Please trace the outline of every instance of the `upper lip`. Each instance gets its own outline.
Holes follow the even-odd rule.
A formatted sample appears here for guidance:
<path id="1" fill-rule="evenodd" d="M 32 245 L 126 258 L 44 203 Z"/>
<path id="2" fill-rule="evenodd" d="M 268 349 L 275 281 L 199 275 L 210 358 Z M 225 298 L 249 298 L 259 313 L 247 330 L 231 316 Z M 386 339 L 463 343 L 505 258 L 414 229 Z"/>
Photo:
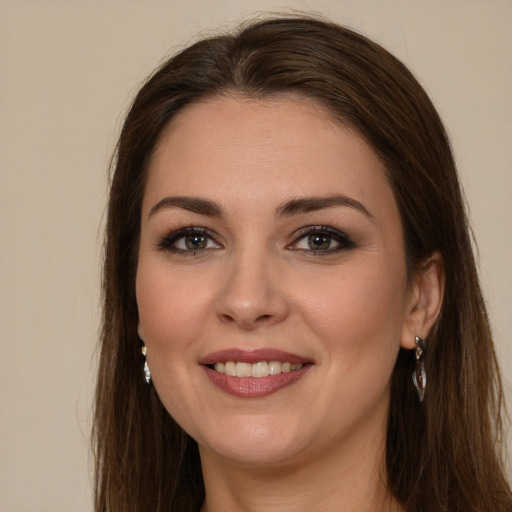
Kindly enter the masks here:
<path id="1" fill-rule="evenodd" d="M 311 360 L 296 354 L 272 348 L 264 348 L 252 350 L 233 348 L 213 352 L 199 359 L 198 363 L 202 365 L 211 365 L 220 362 L 234 361 L 238 362 L 255 363 L 263 361 L 275 361 L 288 362 L 298 364 L 302 364 L 311 363 Z"/>

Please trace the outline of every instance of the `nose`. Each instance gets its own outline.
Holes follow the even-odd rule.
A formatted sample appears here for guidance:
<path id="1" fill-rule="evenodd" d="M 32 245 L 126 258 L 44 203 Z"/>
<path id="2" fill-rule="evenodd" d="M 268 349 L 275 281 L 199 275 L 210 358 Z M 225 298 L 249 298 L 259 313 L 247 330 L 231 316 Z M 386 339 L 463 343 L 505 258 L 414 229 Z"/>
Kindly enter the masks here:
<path id="1" fill-rule="evenodd" d="M 238 256 L 234 255 L 227 264 L 228 270 L 224 276 L 221 288 L 216 301 L 216 311 L 219 318 L 222 322 L 234 325 L 245 330 L 253 330 L 264 325 L 269 326 L 283 321 L 289 314 L 289 304 L 283 284 L 283 274 L 278 263 L 260 253 L 248 250 Z"/>

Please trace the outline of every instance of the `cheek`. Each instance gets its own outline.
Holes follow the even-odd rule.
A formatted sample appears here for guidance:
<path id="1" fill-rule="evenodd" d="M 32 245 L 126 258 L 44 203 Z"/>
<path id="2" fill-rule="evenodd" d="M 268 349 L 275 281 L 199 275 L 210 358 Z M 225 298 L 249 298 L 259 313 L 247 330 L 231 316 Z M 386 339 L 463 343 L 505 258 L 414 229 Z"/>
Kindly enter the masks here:
<path id="1" fill-rule="evenodd" d="M 160 267 L 157 271 L 143 261 L 139 264 L 136 283 L 136 293 L 139 316 L 140 331 L 143 335 L 148 346 L 148 359 L 150 353 L 176 352 L 177 357 L 182 357 L 184 353 L 178 349 L 195 340 L 207 316 L 208 306 L 211 302 L 211 290 L 200 280 L 192 279 L 190 275 L 181 275 L 175 271 L 164 272 Z"/>
<path id="2" fill-rule="evenodd" d="M 183 404 L 187 404 L 187 411 L 200 411 L 200 404 L 190 398 L 202 395 L 194 387 L 198 383 L 190 375 L 190 368 L 196 368 L 196 359 L 199 347 L 197 341 L 201 339 L 201 330 L 204 326 L 206 306 L 209 298 L 200 285 L 189 278 L 180 280 L 179 273 L 162 271 L 162 266 L 153 266 L 142 260 L 139 264 L 136 283 L 136 293 L 139 315 L 139 330 L 147 347 L 147 358 L 153 384 L 166 409 L 181 424 L 187 424 L 188 415 L 183 418 Z"/>
<path id="3" fill-rule="evenodd" d="M 402 304 L 403 288 L 402 281 L 378 272 L 360 274 L 355 272 L 348 273 L 338 286 L 332 286 L 330 292 L 322 304 L 318 301 L 315 315 L 308 317 L 314 323 L 317 335 L 323 339 L 323 343 L 328 356 L 327 375 L 326 379 L 336 391 L 337 398 L 331 403 L 326 403 L 325 407 L 331 408 L 336 423 L 343 424 L 349 420 L 347 411 L 352 411 L 355 422 L 362 415 L 386 409 L 391 377 L 400 346 L 400 337 L 403 319 Z"/>
<path id="4" fill-rule="evenodd" d="M 299 295 L 305 298 L 301 305 L 303 313 L 311 327 L 324 342 L 329 353 L 334 358 L 339 357 L 343 364 L 347 366 L 357 364 L 358 359 L 378 362 L 379 358 L 388 358 L 388 365 L 393 365 L 399 348 L 402 328 L 404 320 L 403 300 L 406 288 L 406 272 L 399 264 L 395 263 L 395 267 L 387 265 L 372 265 L 347 268 L 335 276 L 330 276 L 324 283 L 316 281 L 315 286 L 307 285 Z"/>

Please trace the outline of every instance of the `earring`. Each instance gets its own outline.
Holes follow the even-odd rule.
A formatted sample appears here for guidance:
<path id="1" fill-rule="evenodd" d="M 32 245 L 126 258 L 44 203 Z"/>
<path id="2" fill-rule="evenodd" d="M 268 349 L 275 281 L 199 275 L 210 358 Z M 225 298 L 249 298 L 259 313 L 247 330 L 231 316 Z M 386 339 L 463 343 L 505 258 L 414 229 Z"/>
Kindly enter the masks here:
<path id="1" fill-rule="evenodd" d="M 146 359 L 147 349 L 145 345 L 143 345 L 141 349 L 142 354 L 144 357 L 144 367 L 143 367 L 145 375 L 145 379 L 148 385 L 150 382 L 151 376 L 149 368 Z"/>
<path id="2" fill-rule="evenodd" d="M 417 336 L 415 338 L 415 342 L 417 346 L 415 350 L 416 365 L 412 377 L 412 379 L 418 395 L 420 403 L 422 402 L 425 394 L 427 380 L 425 368 L 424 359 L 426 348 L 426 343 L 421 337 Z"/>

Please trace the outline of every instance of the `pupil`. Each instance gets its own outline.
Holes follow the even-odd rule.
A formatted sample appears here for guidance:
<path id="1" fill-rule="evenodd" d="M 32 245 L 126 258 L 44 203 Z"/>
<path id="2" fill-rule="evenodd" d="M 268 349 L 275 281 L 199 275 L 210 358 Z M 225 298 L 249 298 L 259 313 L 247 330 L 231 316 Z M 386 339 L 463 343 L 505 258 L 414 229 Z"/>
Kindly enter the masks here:
<path id="1" fill-rule="evenodd" d="M 188 249 L 193 250 L 203 249 L 206 247 L 207 243 L 206 237 L 203 235 L 198 234 L 196 235 L 188 235 L 185 240 L 186 246 Z"/>
<path id="2" fill-rule="evenodd" d="M 314 234 L 309 236 L 308 240 L 308 244 L 311 249 L 319 250 L 324 250 L 329 248 L 330 244 L 330 237 L 325 235 L 318 234 Z"/>

